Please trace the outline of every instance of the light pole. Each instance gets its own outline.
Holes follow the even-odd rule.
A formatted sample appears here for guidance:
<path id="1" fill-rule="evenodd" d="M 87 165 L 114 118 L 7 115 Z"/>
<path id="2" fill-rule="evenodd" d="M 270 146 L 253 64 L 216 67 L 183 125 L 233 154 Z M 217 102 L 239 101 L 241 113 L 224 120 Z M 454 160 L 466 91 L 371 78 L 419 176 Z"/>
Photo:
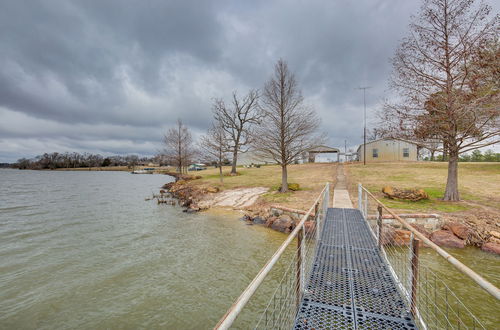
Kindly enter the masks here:
<path id="1" fill-rule="evenodd" d="M 372 86 L 368 86 L 364 87 L 360 87 L 356 89 L 364 90 L 363 91 L 364 109 L 364 132 L 363 136 L 364 140 L 363 147 L 363 164 L 366 165 L 366 89 L 372 88 L 370 87 Z"/>

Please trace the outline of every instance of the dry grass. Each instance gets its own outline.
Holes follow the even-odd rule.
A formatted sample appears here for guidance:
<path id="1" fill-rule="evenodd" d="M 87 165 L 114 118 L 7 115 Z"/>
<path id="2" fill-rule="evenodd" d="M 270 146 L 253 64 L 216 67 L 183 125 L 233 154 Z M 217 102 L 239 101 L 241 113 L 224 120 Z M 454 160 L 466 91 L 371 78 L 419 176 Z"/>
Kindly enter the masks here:
<path id="1" fill-rule="evenodd" d="M 444 195 L 447 173 L 447 164 L 442 162 L 414 162 L 410 163 L 377 163 L 364 165 L 360 164 L 354 164 L 346 166 L 349 182 L 349 189 L 352 197 L 357 197 L 356 186 L 358 181 L 382 199 L 383 195 L 380 191 L 385 184 L 401 188 L 422 188 L 428 192 L 431 198 L 429 201 L 411 202 L 394 201 L 383 198 L 383 202 L 388 206 L 402 211 L 443 212 L 458 212 L 480 208 L 500 212 L 500 163 L 459 163 L 459 190 L 463 201 L 458 203 L 445 202 L 440 200 Z"/>
<path id="2" fill-rule="evenodd" d="M 230 171 L 230 167 L 223 167 L 224 177 L 224 184 L 220 185 L 218 169 L 212 168 L 192 174 L 201 175 L 202 179 L 193 181 L 196 185 L 216 186 L 222 189 L 232 189 L 242 187 L 266 187 L 270 189 L 269 193 L 264 194 L 262 198 L 265 202 L 278 204 L 294 208 L 305 210 L 309 208 L 323 188 L 326 182 L 334 182 L 336 174 L 336 165 L 331 163 L 317 163 L 311 164 L 290 165 L 288 168 L 288 183 L 298 183 L 300 186 L 300 190 L 295 192 L 281 193 L 277 192 L 281 182 L 281 168 L 276 165 L 261 166 L 260 168 L 238 168 L 239 176 L 226 176 Z"/>

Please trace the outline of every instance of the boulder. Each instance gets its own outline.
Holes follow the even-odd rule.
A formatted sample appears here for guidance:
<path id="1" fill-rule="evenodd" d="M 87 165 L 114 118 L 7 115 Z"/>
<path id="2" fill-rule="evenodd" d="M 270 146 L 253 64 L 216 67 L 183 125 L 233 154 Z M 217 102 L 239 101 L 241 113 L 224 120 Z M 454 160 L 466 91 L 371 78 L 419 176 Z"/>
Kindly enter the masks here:
<path id="1" fill-rule="evenodd" d="M 384 245 L 390 245 L 394 244 L 394 238 L 396 234 L 394 228 L 390 226 L 384 226 L 382 227 L 381 244 Z"/>
<path id="2" fill-rule="evenodd" d="M 291 231 L 295 225 L 293 220 L 292 220 L 290 216 L 284 215 L 282 215 L 282 216 L 271 224 L 271 228 L 278 231 L 287 233 Z"/>
<path id="3" fill-rule="evenodd" d="M 247 215 L 242 216 L 244 217 L 239 218 L 240 221 L 249 221 L 253 220 Z"/>
<path id="4" fill-rule="evenodd" d="M 208 193 L 215 193 L 219 192 L 219 188 L 217 187 L 208 187 L 204 190 Z"/>
<path id="5" fill-rule="evenodd" d="M 414 201 L 418 201 L 424 199 L 429 199 L 428 194 L 422 189 L 407 189 L 405 190 L 396 188 L 389 186 L 383 186 L 382 191 L 386 197 L 392 199 L 400 199 Z"/>
<path id="6" fill-rule="evenodd" d="M 460 223 L 455 222 L 451 222 L 446 225 L 446 229 L 450 230 L 455 235 L 461 239 L 466 240 L 468 239 L 471 234 L 471 230 L 465 225 Z"/>
<path id="7" fill-rule="evenodd" d="M 395 234 L 393 240 L 393 245 L 400 246 L 410 245 L 411 236 L 411 232 L 407 230 L 400 229 L 396 229 L 395 232 Z"/>
<path id="8" fill-rule="evenodd" d="M 429 238 L 431 234 L 423 225 L 417 224 L 411 224 L 411 228 L 412 227 L 427 238 Z"/>
<path id="9" fill-rule="evenodd" d="M 314 232 L 316 224 L 315 221 L 308 221 L 304 222 L 304 227 L 306 234 L 310 234 Z"/>
<path id="10" fill-rule="evenodd" d="M 267 227 L 271 227 L 272 225 L 278 218 L 274 216 L 267 218 L 265 226 L 266 225 Z"/>
<path id="11" fill-rule="evenodd" d="M 499 254 L 500 256 L 500 244 L 491 242 L 487 242 L 482 245 L 481 248 L 483 251 L 492 253 Z"/>
<path id="12" fill-rule="evenodd" d="M 256 224 L 265 224 L 266 222 L 266 221 L 263 217 L 259 216 L 257 216 L 253 218 L 253 223 Z"/>
<path id="13" fill-rule="evenodd" d="M 453 234 L 453 232 L 446 230 L 440 230 L 433 232 L 430 237 L 431 241 L 438 245 L 443 247 L 456 248 L 464 248 L 465 246 L 465 241 L 457 237 Z"/>

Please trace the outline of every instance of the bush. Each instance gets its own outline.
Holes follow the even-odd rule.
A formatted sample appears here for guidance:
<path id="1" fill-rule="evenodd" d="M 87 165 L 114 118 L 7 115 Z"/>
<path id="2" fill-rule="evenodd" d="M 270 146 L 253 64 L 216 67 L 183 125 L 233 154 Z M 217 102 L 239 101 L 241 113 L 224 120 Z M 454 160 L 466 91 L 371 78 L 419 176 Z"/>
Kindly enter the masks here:
<path id="1" fill-rule="evenodd" d="M 288 183 L 288 189 L 292 191 L 296 191 L 300 190 L 300 185 L 297 183 Z M 281 191 L 281 184 L 278 189 L 278 191 Z"/>

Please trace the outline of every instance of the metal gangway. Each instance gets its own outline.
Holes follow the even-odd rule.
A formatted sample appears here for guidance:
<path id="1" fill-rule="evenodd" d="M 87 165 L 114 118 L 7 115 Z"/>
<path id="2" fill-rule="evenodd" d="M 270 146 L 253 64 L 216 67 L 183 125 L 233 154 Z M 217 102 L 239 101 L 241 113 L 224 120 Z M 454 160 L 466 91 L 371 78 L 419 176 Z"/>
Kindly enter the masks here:
<path id="1" fill-rule="evenodd" d="M 424 245 L 434 251 L 452 266 L 452 271 L 459 272 L 483 289 L 485 299 L 490 299 L 500 309 L 500 290 L 430 240 L 383 204 L 365 188 L 359 185 L 358 194 L 358 208 L 329 208 L 330 187 L 328 182 L 314 203 L 284 242 L 218 323 L 215 329 L 242 328 L 268 329 L 477 329 L 493 328 L 498 325 L 486 325 L 473 314 L 468 306 L 468 297 L 451 289 L 441 274 L 435 272 L 419 258 L 420 247 Z M 249 302 L 261 293 L 255 295 L 262 283 L 268 278 L 274 278 L 274 288 L 267 303 L 254 311 L 250 322 L 243 324 L 234 323 L 239 315 L 250 309 Z M 390 226 L 384 222 L 382 216 L 384 211 L 390 214 L 403 228 L 411 233 L 409 242 L 399 241 Z"/>

